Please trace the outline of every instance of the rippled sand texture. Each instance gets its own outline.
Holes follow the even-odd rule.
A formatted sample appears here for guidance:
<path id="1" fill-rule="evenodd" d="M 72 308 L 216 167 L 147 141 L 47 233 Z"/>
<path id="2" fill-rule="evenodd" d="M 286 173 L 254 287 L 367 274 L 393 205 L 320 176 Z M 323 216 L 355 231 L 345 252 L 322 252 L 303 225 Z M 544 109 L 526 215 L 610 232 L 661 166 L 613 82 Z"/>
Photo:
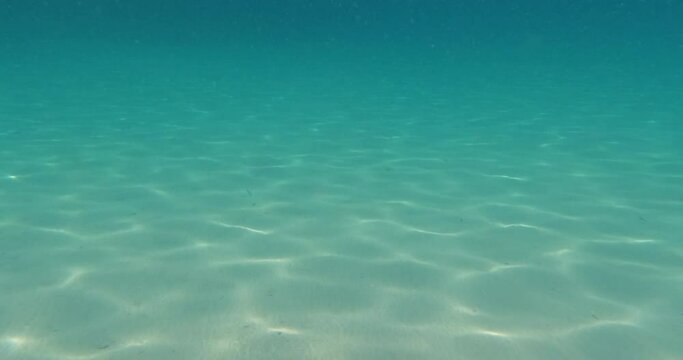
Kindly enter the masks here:
<path id="1" fill-rule="evenodd" d="M 148 54 L 137 58 L 51 64 L 22 63 L 2 71 L 15 81 L 2 87 L 0 145 L 0 359 L 683 359 L 683 169 L 680 119 L 683 111 L 666 89 L 628 84 L 628 75 L 606 67 L 584 75 L 519 68 L 478 75 L 475 66 L 432 76 L 399 60 L 361 64 L 308 61 L 297 68 L 259 64 L 250 68 L 238 58 L 203 60 Z"/>

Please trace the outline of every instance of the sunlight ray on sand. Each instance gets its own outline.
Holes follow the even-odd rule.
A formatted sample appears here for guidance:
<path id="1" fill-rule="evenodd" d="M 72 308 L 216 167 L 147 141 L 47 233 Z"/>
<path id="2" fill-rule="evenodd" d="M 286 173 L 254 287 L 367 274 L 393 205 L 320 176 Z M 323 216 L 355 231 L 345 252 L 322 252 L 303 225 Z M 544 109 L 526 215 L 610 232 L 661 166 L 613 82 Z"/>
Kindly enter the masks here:
<path id="1" fill-rule="evenodd" d="M 216 221 L 212 221 L 212 223 L 223 227 L 230 228 L 234 228 L 246 231 L 263 235 L 268 235 L 272 233 L 271 231 L 257 229 L 241 225 L 234 225 Z"/>

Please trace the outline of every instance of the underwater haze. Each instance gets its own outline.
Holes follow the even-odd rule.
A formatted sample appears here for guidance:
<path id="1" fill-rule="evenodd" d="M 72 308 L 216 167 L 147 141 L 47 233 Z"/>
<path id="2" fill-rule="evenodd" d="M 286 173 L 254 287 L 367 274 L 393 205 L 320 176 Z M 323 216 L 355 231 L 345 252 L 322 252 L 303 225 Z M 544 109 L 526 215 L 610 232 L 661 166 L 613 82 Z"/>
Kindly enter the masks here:
<path id="1" fill-rule="evenodd" d="M 323 0 L 61 0 L 0 0 L 0 360 L 360 359 L 527 360 L 564 359 L 683 360 L 683 1 Z"/>

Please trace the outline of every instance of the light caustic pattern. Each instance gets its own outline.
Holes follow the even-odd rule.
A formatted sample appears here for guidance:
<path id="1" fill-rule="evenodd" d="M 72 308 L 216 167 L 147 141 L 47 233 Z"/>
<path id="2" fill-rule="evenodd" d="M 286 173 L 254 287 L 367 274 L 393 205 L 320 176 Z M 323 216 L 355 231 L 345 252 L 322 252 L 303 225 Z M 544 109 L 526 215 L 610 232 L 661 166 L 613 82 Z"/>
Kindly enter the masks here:
<path id="1" fill-rule="evenodd" d="M 468 110 L 452 105 L 450 94 L 419 98 L 419 110 L 434 109 L 431 123 L 410 112 L 410 97 L 366 96 L 345 100 L 359 105 L 340 112 L 332 105 L 344 99 L 265 93 L 258 111 L 225 96 L 226 109 L 181 98 L 139 106 L 91 108 L 87 115 L 67 106 L 53 118 L 41 118 L 30 103 L 16 112 L 36 117 L 21 129 L 1 132 L 0 169 L 0 357 L 7 359 L 370 359 L 374 358 L 487 359 L 674 359 L 683 356 L 679 335 L 683 332 L 683 247 L 682 242 L 683 170 L 677 150 L 657 139 L 671 124 L 637 121 L 607 132 L 599 109 L 587 103 L 573 121 L 554 121 L 545 113 L 531 114 L 503 101 L 492 108 L 485 93 L 469 89 Z M 381 120 L 349 124 L 364 113 Z M 196 88 L 197 99 L 218 95 Z M 230 122 L 219 120 L 238 105 Z M 94 123 L 82 119 L 107 119 Z"/>

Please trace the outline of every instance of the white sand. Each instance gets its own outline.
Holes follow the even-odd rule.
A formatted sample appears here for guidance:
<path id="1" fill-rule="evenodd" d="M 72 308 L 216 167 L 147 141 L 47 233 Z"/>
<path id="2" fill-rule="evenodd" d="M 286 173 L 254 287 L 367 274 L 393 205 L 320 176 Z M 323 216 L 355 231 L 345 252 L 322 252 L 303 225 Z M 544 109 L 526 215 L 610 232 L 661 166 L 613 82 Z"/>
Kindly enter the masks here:
<path id="1" fill-rule="evenodd" d="M 625 92 L 619 100 L 600 90 L 555 103 L 545 100 L 578 90 L 570 87 L 549 90 L 552 78 L 509 92 L 478 87 L 453 91 L 436 85 L 428 97 L 406 84 L 386 84 L 365 92 L 360 83 L 356 93 L 343 87 L 316 95 L 316 83 L 260 80 L 253 88 L 236 90 L 227 83 L 213 87 L 187 77 L 172 84 L 147 82 L 137 103 L 124 99 L 134 85 L 105 80 L 98 95 L 78 87 L 78 80 L 61 80 L 73 98 L 57 100 L 40 108 L 28 101 L 2 116 L 17 123 L 0 134 L 0 359 L 672 359 L 682 357 L 683 310 L 683 175 L 680 141 L 669 137 L 678 127 L 665 116 L 645 118 L 601 106 L 636 98 Z"/>

